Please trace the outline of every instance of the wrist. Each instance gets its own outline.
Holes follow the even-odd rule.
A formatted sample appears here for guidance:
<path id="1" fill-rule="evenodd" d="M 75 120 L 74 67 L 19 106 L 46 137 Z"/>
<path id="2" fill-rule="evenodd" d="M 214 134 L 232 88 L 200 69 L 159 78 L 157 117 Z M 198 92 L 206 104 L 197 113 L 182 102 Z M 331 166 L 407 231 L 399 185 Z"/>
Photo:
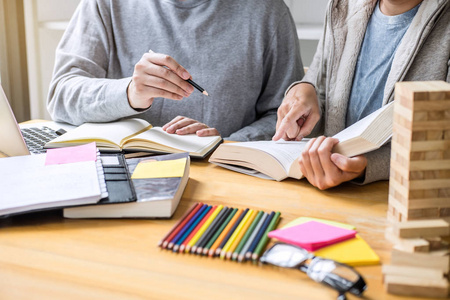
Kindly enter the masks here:
<path id="1" fill-rule="evenodd" d="M 133 81 L 134 80 L 131 80 L 127 87 L 127 91 L 126 92 L 127 96 L 127 100 L 130 107 L 135 110 L 140 112 L 148 109 L 151 107 L 153 100 L 153 98 L 149 100 L 149 104 L 143 107 L 143 106 L 136 104 L 140 102 L 141 101 L 135 101 L 133 100 L 133 96 L 136 95 L 135 90 L 135 85 Z"/>

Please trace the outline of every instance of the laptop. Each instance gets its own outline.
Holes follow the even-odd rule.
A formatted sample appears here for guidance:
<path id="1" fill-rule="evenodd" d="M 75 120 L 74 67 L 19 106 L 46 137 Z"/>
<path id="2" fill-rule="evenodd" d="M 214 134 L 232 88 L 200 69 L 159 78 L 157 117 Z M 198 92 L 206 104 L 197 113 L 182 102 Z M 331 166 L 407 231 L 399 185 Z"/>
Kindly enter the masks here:
<path id="1" fill-rule="evenodd" d="M 19 126 L 14 115 L 7 98 L 1 86 L 0 87 L 0 152 L 7 156 L 19 156 L 24 155 L 45 153 L 46 149 L 43 149 L 43 145 L 47 142 L 53 139 L 67 131 L 76 127 L 67 124 L 52 122 L 45 122 L 33 123 Z"/>

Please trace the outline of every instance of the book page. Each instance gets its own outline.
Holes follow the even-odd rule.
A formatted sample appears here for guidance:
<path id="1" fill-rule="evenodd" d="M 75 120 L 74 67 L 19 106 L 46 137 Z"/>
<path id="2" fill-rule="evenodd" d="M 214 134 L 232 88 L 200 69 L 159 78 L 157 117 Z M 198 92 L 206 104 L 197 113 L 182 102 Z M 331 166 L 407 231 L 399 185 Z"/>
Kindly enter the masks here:
<path id="1" fill-rule="evenodd" d="M 89 142 L 102 140 L 110 142 L 120 147 L 122 139 L 131 136 L 148 127 L 151 126 L 148 122 L 142 119 L 135 118 L 133 119 L 126 119 L 115 122 L 103 123 L 85 123 L 78 127 L 51 141 L 50 144 L 61 143 L 65 143 L 73 141 L 84 141 Z"/>
<path id="2" fill-rule="evenodd" d="M 307 140 L 297 142 L 295 141 L 282 142 L 268 141 L 261 141 L 238 143 L 232 145 L 234 146 L 245 147 L 257 149 L 266 152 L 272 156 L 282 165 L 288 175 L 291 164 L 300 156 L 302 150 L 306 144 Z"/>
<path id="3" fill-rule="evenodd" d="M 348 127 L 343 130 L 335 135 L 333 137 L 338 139 L 340 142 L 354 138 L 362 135 L 365 130 L 380 116 L 381 113 L 387 109 L 391 109 L 393 102 L 386 105 L 362 119 Z"/>
<path id="4" fill-rule="evenodd" d="M 101 197 L 101 191 L 99 182 L 97 165 L 96 161 L 87 161 L 74 163 L 64 164 L 45 165 L 45 160 L 46 154 L 21 156 L 7 158 L 0 159 L 0 189 L 2 192 L 0 206 L 0 215 L 30 210 L 79 204 L 85 204 L 96 203 Z"/>
<path id="5" fill-rule="evenodd" d="M 214 145 L 221 140 L 221 136 L 216 136 L 200 137 L 194 134 L 185 135 L 169 134 L 160 127 L 153 127 L 152 129 L 144 132 L 134 137 L 127 143 L 127 147 L 134 148 L 147 147 L 150 149 L 171 152 L 171 150 L 178 150 L 183 152 L 200 153 Z M 144 142 L 150 142 L 147 144 Z"/>

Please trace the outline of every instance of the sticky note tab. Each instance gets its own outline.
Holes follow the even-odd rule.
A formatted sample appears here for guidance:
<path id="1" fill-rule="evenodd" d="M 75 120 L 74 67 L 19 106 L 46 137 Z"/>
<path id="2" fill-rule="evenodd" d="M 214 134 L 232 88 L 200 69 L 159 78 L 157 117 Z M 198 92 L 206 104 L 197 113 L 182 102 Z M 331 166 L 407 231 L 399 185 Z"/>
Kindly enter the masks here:
<path id="1" fill-rule="evenodd" d="M 334 221 L 324 219 L 309 217 L 300 217 L 290 222 L 283 227 L 284 228 L 292 227 L 293 226 L 302 224 L 310 221 L 314 221 L 330 225 L 347 229 L 354 230 L 356 229 L 356 227 L 352 225 Z"/>
<path id="2" fill-rule="evenodd" d="M 337 227 L 314 221 L 310 221 L 302 224 L 290 227 L 269 232 L 268 236 L 271 238 L 275 238 L 281 241 L 299 246 L 309 251 L 313 251 L 322 247 L 329 245 L 355 237 L 356 231 Z"/>
<path id="3" fill-rule="evenodd" d="M 132 175 L 132 179 L 157 178 L 182 177 L 184 173 L 186 164 L 186 157 L 181 159 L 160 161 L 151 160 L 142 161 L 137 165 Z"/>
<path id="4" fill-rule="evenodd" d="M 45 165 L 63 164 L 80 162 L 89 161 L 96 161 L 97 155 L 96 143 L 92 142 L 84 145 L 67 147 L 62 148 L 50 149 L 47 150 Z"/>

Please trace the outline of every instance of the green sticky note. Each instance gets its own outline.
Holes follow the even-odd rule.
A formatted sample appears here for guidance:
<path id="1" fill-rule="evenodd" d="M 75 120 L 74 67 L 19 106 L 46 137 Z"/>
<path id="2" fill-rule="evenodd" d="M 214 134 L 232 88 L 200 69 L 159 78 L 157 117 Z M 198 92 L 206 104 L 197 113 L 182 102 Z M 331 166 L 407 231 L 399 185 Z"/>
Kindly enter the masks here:
<path id="1" fill-rule="evenodd" d="M 158 178 L 182 177 L 184 173 L 186 164 L 186 158 L 180 158 L 182 159 L 160 161 L 152 160 L 145 161 L 141 161 L 136 167 L 132 175 L 132 179 Z"/>

